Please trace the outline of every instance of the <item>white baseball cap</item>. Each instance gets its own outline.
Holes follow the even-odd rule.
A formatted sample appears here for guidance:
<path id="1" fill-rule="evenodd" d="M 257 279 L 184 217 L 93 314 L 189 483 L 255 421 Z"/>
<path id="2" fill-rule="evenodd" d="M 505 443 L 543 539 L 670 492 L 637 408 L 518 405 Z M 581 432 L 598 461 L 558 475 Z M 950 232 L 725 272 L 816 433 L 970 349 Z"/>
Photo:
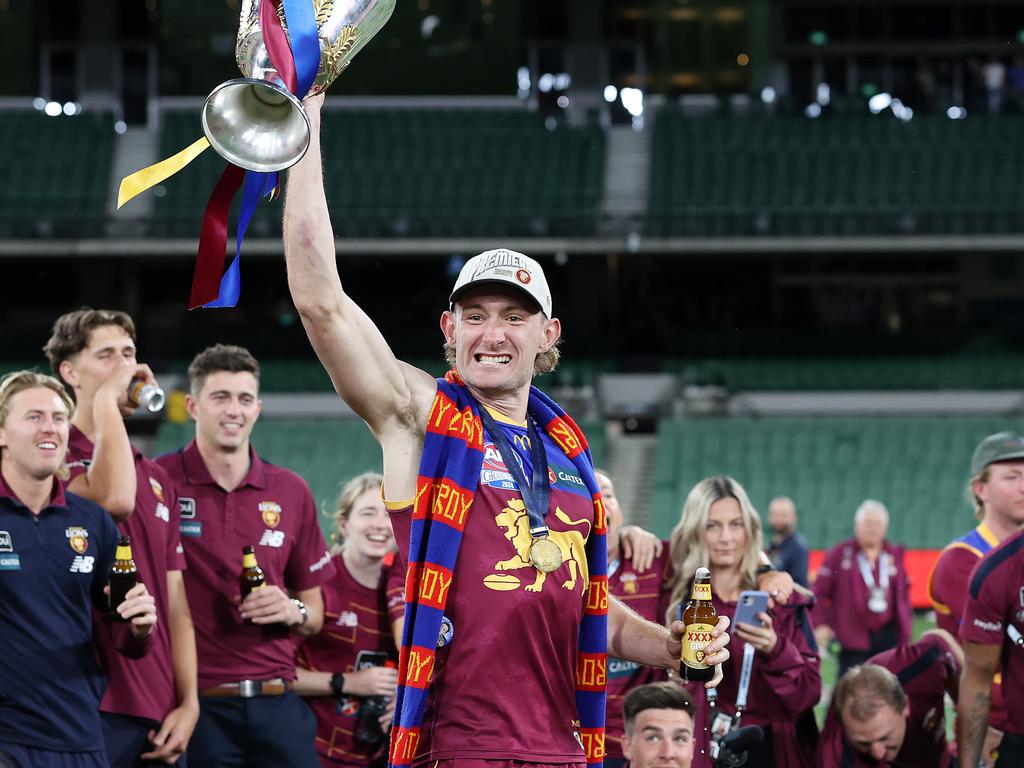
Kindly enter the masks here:
<path id="1" fill-rule="evenodd" d="M 549 319 L 552 317 L 552 302 L 550 290 L 541 265 L 533 259 L 521 253 L 507 249 L 501 248 L 483 252 L 468 260 L 461 270 L 450 297 L 450 302 L 453 306 L 456 301 L 471 288 L 485 284 L 502 284 L 517 288 L 529 296 Z"/>

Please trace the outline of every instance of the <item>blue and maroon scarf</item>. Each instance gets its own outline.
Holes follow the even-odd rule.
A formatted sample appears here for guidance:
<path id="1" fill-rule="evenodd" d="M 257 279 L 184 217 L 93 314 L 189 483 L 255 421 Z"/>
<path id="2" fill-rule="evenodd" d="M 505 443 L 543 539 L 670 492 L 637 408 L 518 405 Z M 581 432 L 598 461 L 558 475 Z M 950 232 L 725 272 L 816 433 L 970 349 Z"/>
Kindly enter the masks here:
<path id="1" fill-rule="evenodd" d="M 406 584 L 406 601 L 394 724 L 391 731 L 389 768 L 410 766 L 417 751 L 442 620 L 463 533 L 479 481 L 484 454 L 479 405 L 455 371 L 450 371 L 439 383 L 429 416 L 414 502 Z M 592 459 L 585 437 L 569 416 L 539 389 L 531 388 L 527 413 L 575 465 L 594 503 L 595 522 L 585 548 L 590 577 L 579 635 L 576 663 L 576 703 L 580 724 L 579 731 L 588 764 L 601 765 L 605 756 L 604 737 L 608 597 L 605 509 L 595 480 Z"/>

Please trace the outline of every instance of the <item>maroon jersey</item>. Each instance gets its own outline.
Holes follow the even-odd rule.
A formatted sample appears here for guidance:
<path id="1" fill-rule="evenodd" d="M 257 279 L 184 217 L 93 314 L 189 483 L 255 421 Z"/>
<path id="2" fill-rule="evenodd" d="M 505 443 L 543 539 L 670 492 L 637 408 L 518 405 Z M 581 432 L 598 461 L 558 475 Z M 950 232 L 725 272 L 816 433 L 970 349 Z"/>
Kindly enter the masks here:
<path id="1" fill-rule="evenodd" d="M 926 634 L 920 641 L 875 655 L 867 662 L 884 667 L 897 676 L 905 692 L 910 709 L 904 741 L 898 754 L 890 765 L 854 749 L 846 739 L 837 713 L 830 705 L 819 749 L 819 768 L 948 768 L 952 758 L 946 739 L 944 699 L 947 692 L 955 699 L 961 670 L 959 662 L 943 638 L 934 634 Z"/>
<path id="2" fill-rule="evenodd" d="M 896 623 L 898 643 L 906 643 L 910 638 L 912 611 L 909 596 L 909 583 L 902 547 L 885 542 L 882 551 L 888 564 L 888 589 L 886 595 L 886 609 L 879 614 L 868 609 L 869 591 L 858 565 L 859 548 L 855 539 L 851 538 L 836 545 L 827 552 L 812 588 L 818 601 L 814 611 L 815 623 L 829 625 L 844 650 L 865 652 L 871 650 L 871 634 L 892 623 Z M 881 555 L 870 568 L 874 583 L 881 585 Z"/>
<path id="3" fill-rule="evenodd" d="M 960 623 L 967 600 L 967 590 L 970 573 L 982 557 L 999 543 L 997 538 L 983 522 L 970 532 L 945 547 L 932 572 L 929 582 L 929 596 L 935 610 L 937 626 L 958 637 Z"/>
<path id="4" fill-rule="evenodd" d="M 385 589 L 386 593 L 388 618 L 391 623 L 404 618 L 405 600 L 404 596 L 407 565 L 405 560 L 397 551 L 386 571 L 386 582 Z M 408 502 L 396 508 L 400 509 L 409 506 Z M 404 546 L 408 547 L 408 540 Z"/>
<path id="5" fill-rule="evenodd" d="M 1024 691 L 1024 650 L 1011 644 L 1006 632 L 1012 626 L 1017 633 L 1024 634 L 1024 528 L 1005 540 L 980 561 L 970 577 L 968 599 L 959 635 L 965 641 L 981 644 L 1002 646 L 1001 668 L 1005 701 L 1007 731 L 1024 735 L 1024 697 L 1012 693 Z"/>
<path id="6" fill-rule="evenodd" d="M 357 662 L 367 661 L 371 653 L 376 653 L 378 665 L 386 658 L 397 664 L 398 655 L 392 638 L 387 605 L 388 569 L 382 570 L 380 584 L 375 588 L 366 587 L 353 578 L 340 554 L 332 558 L 336 574 L 322 586 L 324 605 L 324 624 L 319 634 L 307 639 L 298 646 L 296 662 L 300 667 L 316 671 L 333 672 L 349 672 L 357 669 Z M 306 699 L 317 719 L 316 749 L 321 756 L 348 766 L 369 765 L 374 757 L 386 752 L 387 741 L 372 746 L 355 738 L 362 697 L 344 697 L 339 701 L 331 697 L 311 697 Z"/>
<path id="7" fill-rule="evenodd" d="M 664 588 L 672 572 L 668 542 L 663 542 L 662 554 L 656 558 L 651 567 L 647 571 L 637 572 L 630 560 L 623 559 L 609 563 L 609 592 L 642 617 L 659 625 L 664 624 L 670 591 Z M 666 679 L 666 671 L 660 668 L 644 666 L 632 661 L 609 657 L 607 677 L 606 736 L 606 758 L 623 758 L 621 743 L 624 733 L 623 700 L 626 693 L 637 686 Z"/>
<path id="8" fill-rule="evenodd" d="M 580 476 L 558 447 L 544 434 L 551 492 L 547 525 L 568 554 L 561 568 L 545 576 L 529 560 L 530 539 L 528 517 L 515 484 L 492 441 L 485 432 L 485 456 L 474 500 L 469 512 L 445 612 L 454 629 L 437 655 L 415 766 L 456 758 L 505 759 L 535 763 L 585 763 L 575 703 L 575 666 L 579 628 L 590 578 L 584 548 L 593 526 L 594 505 Z M 501 424 L 523 463 L 526 478 L 532 477 L 526 427 Z M 402 557 L 407 560 L 412 507 L 390 512 Z"/>
<path id="9" fill-rule="evenodd" d="M 293 592 L 320 586 L 335 571 L 318 524 L 316 507 L 308 486 L 298 475 L 264 461 L 250 448 L 250 469 L 241 484 L 229 494 L 210 475 L 194 441 L 185 448 L 157 459 L 173 481 L 178 496 L 182 542 L 189 567 L 184 576 L 195 627 L 200 689 L 245 679 L 294 679 L 294 650 L 287 627 L 280 625 L 249 625 L 243 622 L 237 607 L 242 546 L 254 545 L 258 563 L 265 573 L 266 583 Z"/>
<path id="10" fill-rule="evenodd" d="M 116 523 L 120 532 L 131 537 L 132 553 L 141 580 L 155 600 L 158 620 L 150 641 L 149 652 L 141 658 L 130 660 L 116 651 L 107 632 L 99 631 L 95 637 L 102 665 L 107 673 L 108 685 L 100 705 L 101 711 L 162 721 L 165 715 L 177 706 L 168 605 L 167 571 L 182 571 L 185 567 L 178 529 L 178 508 L 173 486 L 163 469 L 133 448 L 137 485 L 134 510 L 127 520 Z M 72 478 L 86 473 L 93 457 L 94 445 L 77 427 L 71 426 L 66 462 Z"/>
<path id="11" fill-rule="evenodd" d="M 945 548 L 935 566 L 929 580 L 929 596 L 936 612 L 936 625 L 958 638 L 962 619 L 967 600 L 970 575 L 980 559 L 1000 543 L 985 523 L 981 523 L 975 529 L 960 537 Z M 1006 713 L 1001 684 L 1001 675 L 997 674 L 993 682 L 990 718 L 990 724 L 1000 730 L 1006 730 Z"/>

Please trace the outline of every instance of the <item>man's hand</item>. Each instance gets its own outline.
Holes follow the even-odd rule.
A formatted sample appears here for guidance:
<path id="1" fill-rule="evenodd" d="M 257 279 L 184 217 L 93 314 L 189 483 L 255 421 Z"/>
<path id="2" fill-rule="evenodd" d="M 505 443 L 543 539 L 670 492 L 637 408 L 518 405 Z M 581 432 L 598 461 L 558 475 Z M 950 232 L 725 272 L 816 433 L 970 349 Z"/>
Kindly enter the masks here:
<path id="1" fill-rule="evenodd" d="M 730 653 L 727 647 L 731 639 L 727 631 L 730 623 L 729 617 L 720 615 L 712 633 L 712 640 L 705 649 L 706 656 L 705 662 L 716 667 L 713 678 L 705 684 L 705 688 L 712 688 L 717 686 L 723 678 L 722 666 L 730 657 Z M 685 632 L 685 624 L 680 621 L 674 621 L 671 626 L 669 635 L 666 642 L 669 656 L 677 661 L 673 671 L 680 674 L 679 664 L 682 648 L 682 639 Z"/>
<path id="2" fill-rule="evenodd" d="M 114 369 L 97 391 L 97 396 L 113 398 L 124 416 L 131 414 L 138 406 L 130 403 L 128 399 L 128 388 L 132 381 L 138 378 L 143 379 L 147 384 L 156 385 L 157 381 L 149 365 L 137 363 L 120 366 Z"/>
<path id="3" fill-rule="evenodd" d="M 622 528 L 620 532 L 620 546 L 623 558 L 630 560 L 635 571 L 640 572 L 648 570 L 651 566 L 655 558 L 661 554 L 663 547 L 661 540 L 651 533 L 635 525 L 629 525 Z"/>
<path id="4" fill-rule="evenodd" d="M 788 601 L 794 590 L 794 581 L 788 572 L 773 570 L 760 575 L 757 580 L 759 590 L 767 592 L 771 601 L 783 604 Z"/>
<path id="5" fill-rule="evenodd" d="M 358 671 L 344 673 L 345 682 L 344 689 L 345 693 L 363 697 L 374 696 L 385 696 L 394 699 L 398 682 L 398 669 L 382 666 L 374 666 Z"/>
<path id="6" fill-rule="evenodd" d="M 114 609 L 124 619 L 129 620 L 130 630 L 134 638 L 138 640 L 144 639 L 151 634 L 157 622 L 155 599 L 151 596 L 143 583 L 139 582 L 127 592 L 125 600 Z M 110 591 L 109 584 L 104 589 L 104 593 L 109 596 Z"/>
<path id="7" fill-rule="evenodd" d="M 778 635 L 774 632 L 772 618 L 768 613 L 762 612 L 756 616 L 761 621 L 761 626 L 742 623 L 737 624 L 735 632 L 742 639 L 760 653 L 769 654 L 774 650 L 778 641 Z"/>
<path id="8" fill-rule="evenodd" d="M 149 730 L 148 738 L 155 748 L 151 751 L 140 755 L 141 760 L 159 760 L 169 764 L 175 764 L 179 757 L 184 754 L 199 717 L 199 708 L 197 700 L 182 704 L 167 714 L 159 730 Z"/>
<path id="9" fill-rule="evenodd" d="M 278 587 L 271 585 L 266 585 L 261 588 L 253 590 L 240 604 L 240 614 L 243 619 L 248 620 L 257 625 L 266 625 L 280 623 L 288 627 L 297 626 L 303 622 L 302 614 L 290 596 Z"/>
<path id="10" fill-rule="evenodd" d="M 997 749 L 1001 743 L 1005 734 L 1001 731 L 989 726 L 987 732 L 983 745 L 981 756 L 981 760 L 984 764 L 985 768 L 992 768 L 995 762 L 993 754 Z"/>

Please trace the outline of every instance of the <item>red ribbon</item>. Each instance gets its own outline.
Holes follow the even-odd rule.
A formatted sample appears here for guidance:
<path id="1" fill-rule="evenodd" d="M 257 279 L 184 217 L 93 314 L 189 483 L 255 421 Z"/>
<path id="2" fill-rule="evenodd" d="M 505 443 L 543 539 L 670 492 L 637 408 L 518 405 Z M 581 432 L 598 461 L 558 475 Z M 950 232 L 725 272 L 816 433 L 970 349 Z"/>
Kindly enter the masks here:
<path id="1" fill-rule="evenodd" d="M 189 302 L 189 310 L 200 307 L 218 298 L 225 261 L 228 217 L 232 200 L 244 180 L 245 170 L 229 163 L 212 192 L 203 216 L 203 221 Z"/>
<path id="2" fill-rule="evenodd" d="M 295 93 L 297 89 L 297 79 L 294 60 L 288 38 L 282 27 L 277 11 L 281 0 L 260 0 L 260 17 L 265 46 L 272 63 L 280 78 L 285 84 L 291 93 Z"/>

